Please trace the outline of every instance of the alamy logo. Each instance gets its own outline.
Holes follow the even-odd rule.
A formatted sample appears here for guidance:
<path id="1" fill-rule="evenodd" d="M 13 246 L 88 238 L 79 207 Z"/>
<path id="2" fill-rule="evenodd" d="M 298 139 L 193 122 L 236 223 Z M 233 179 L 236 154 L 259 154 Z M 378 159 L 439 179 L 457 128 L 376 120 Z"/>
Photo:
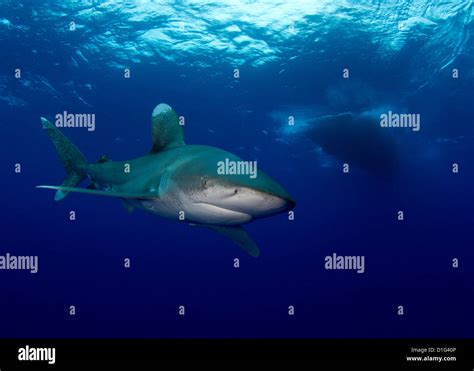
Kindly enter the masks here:
<path id="1" fill-rule="evenodd" d="M 95 131 L 95 114 L 74 114 L 64 111 L 63 113 L 59 113 L 55 115 L 55 126 L 60 128 L 67 127 L 67 128 L 72 127 L 76 128 L 79 127 L 85 127 L 89 131 Z"/>
<path id="2" fill-rule="evenodd" d="M 365 269 L 365 256 L 345 256 L 334 254 L 325 257 L 325 269 L 330 270 L 355 270 L 359 273 L 364 273 Z"/>
<path id="3" fill-rule="evenodd" d="M 0 270 L 28 270 L 32 273 L 38 273 L 38 256 L 17 256 L 6 253 L 4 256 L 0 256 Z"/>
<path id="4" fill-rule="evenodd" d="M 420 114 L 404 114 L 392 113 L 392 111 L 388 111 L 388 113 L 384 113 L 380 115 L 380 126 L 384 128 L 390 127 L 401 128 L 412 128 L 413 131 L 419 131 L 421 123 L 420 118 Z"/>
<path id="5" fill-rule="evenodd" d="M 225 161 L 219 161 L 217 164 L 217 174 L 222 175 L 249 175 L 250 178 L 255 179 L 257 176 L 257 161 L 240 161 L 230 160 L 226 157 Z"/>
<path id="6" fill-rule="evenodd" d="M 27 345 L 23 348 L 19 348 L 18 353 L 18 361 L 46 361 L 50 364 L 55 364 L 55 348 L 38 348 L 30 347 Z"/>

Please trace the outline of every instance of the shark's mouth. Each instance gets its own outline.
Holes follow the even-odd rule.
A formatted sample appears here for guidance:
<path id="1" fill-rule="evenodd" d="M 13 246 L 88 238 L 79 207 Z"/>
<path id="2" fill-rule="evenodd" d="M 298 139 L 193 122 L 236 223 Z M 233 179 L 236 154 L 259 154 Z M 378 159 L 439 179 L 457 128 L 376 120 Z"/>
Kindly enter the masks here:
<path id="1" fill-rule="evenodd" d="M 192 210 L 193 218 L 200 222 L 207 224 L 207 223 L 226 224 L 240 224 L 248 222 L 253 219 L 252 215 L 241 211 L 234 210 L 220 206 L 204 202 L 194 202 Z"/>

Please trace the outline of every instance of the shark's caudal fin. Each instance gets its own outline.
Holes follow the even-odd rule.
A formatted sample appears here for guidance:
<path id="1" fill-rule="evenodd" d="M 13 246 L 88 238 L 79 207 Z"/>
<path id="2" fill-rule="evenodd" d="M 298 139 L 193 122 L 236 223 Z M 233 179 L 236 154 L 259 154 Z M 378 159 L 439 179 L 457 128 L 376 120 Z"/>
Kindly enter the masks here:
<path id="1" fill-rule="evenodd" d="M 261 254 L 258 247 L 248 234 L 243 227 L 239 226 L 221 226 L 211 225 L 195 224 L 193 225 L 206 227 L 215 231 L 220 234 L 225 236 L 229 238 L 240 247 L 249 254 L 254 257 L 257 257 Z"/>
<path id="2" fill-rule="evenodd" d="M 62 184 L 65 187 L 73 187 L 77 185 L 82 181 L 86 174 L 85 174 L 84 170 L 87 164 L 87 162 L 85 158 L 76 146 L 69 141 L 54 125 L 45 118 L 41 118 L 44 130 L 46 131 L 53 142 L 66 173 L 66 177 Z M 66 197 L 69 192 L 68 190 L 58 188 L 54 200 L 59 201 Z"/>

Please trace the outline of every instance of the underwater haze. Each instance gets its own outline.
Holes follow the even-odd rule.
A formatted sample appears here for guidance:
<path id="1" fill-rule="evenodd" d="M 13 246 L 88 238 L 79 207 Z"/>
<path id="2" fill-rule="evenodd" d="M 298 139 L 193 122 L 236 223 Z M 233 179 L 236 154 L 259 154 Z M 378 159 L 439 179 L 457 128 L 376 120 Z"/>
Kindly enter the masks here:
<path id="1" fill-rule="evenodd" d="M 474 188 L 474 25 L 473 1 L 228 0 L 44 1 L 1 0 L 0 5 L 0 118 L 2 198 L 0 256 L 37 256 L 37 273 L 0 265 L 0 337 L 222 337 L 389 338 L 472 337 L 474 333 Z M 184 142 L 218 147 L 251 162 L 283 186 L 296 202 L 295 210 L 255 221 L 244 226 L 261 251 L 258 258 L 252 257 L 227 238 L 206 228 L 195 228 L 182 221 L 166 219 L 138 210 L 128 214 L 120 200 L 75 193 L 56 203 L 52 191 L 34 188 L 43 184 L 61 185 L 65 172 L 52 143 L 42 128 L 41 116 L 54 123 L 58 113 L 94 114 L 94 127 L 59 127 L 92 164 L 99 158 L 123 161 L 147 154 L 152 146 L 150 124 L 153 110 L 158 103 L 168 103 L 183 120 Z M 339 257 L 355 257 L 364 267 L 332 264 Z"/>

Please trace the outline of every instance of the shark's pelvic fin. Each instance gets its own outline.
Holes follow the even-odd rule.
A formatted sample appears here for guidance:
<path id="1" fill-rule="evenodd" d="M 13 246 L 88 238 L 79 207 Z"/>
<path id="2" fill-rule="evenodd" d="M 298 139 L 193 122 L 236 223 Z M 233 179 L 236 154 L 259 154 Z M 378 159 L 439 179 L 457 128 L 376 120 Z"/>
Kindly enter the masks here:
<path id="1" fill-rule="evenodd" d="M 96 190 L 81 188 L 70 187 L 60 186 L 44 185 L 36 186 L 36 188 L 50 189 L 67 192 L 74 192 L 87 194 L 92 195 L 113 197 L 125 199 L 129 198 L 138 199 L 156 199 L 160 197 L 154 193 L 138 194 L 134 194 L 117 192 L 112 191 Z"/>
<path id="2" fill-rule="evenodd" d="M 239 226 L 227 226 L 205 225 L 197 225 L 207 227 L 215 231 L 220 234 L 225 236 L 231 239 L 235 243 L 253 257 L 257 257 L 261 254 L 258 247 L 248 234 L 243 227 Z"/>
<path id="3" fill-rule="evenodd" d="M 123 205 L 125 209 L 126 209 L 128 213 L 132 213 L 134 210 L 134 206 L 125 199 L 123 199 Z"/>
<path id="4" fill-rule="evenodd" d="M 85 176 L 84 168 L 86 167 L 87 163 L 85 158 L 76 146 L 72 143 L 50 122 L 46 118 L 41 118 L 44 130 L 46 130 L 55 147 L 66 172 L 66 177 L 62 184 L 65 188 L 69 187 L 73 187 L 79 184 Z M 66 197 L 69 192 L 64 189 L 58 189 L 55 195 L 55 200 L 59 201 Z"/>
<path id="5" fill-rule="evenodd" d="M 169 105 L 161 103 L 155 107 L 152 114 L 151 133 L 152 133 L 153 145 L 150 153 L 155 153 L 184 145 L 182 125 L 181 127 L 178 117 L 174 110 Z"/>

